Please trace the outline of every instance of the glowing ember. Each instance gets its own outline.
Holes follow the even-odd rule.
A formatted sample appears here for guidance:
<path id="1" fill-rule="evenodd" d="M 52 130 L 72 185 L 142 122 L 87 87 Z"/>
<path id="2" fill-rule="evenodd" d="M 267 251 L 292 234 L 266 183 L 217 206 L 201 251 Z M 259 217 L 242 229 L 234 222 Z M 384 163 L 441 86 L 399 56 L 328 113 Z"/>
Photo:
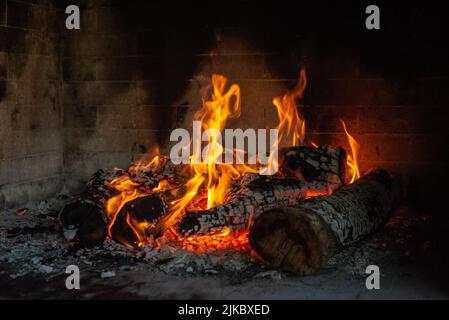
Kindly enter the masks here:
<path id="1" fill-rule="evenodd" d="M 205 236 L 196 236 L 184 238 L 177 233 L 174 229 L 170 228 L 169 231 L 173 238 L 178 241 L 183 249 L 200 253 L 210 252 L 222 250 L 229 250 L 229 249 L 241 251 L 251 251 L 248 241 L 248 237 L 249 231 L 242 231 L 232 234 L 230 228 L 227 228 L 221 232 L 212 234 Z"/>

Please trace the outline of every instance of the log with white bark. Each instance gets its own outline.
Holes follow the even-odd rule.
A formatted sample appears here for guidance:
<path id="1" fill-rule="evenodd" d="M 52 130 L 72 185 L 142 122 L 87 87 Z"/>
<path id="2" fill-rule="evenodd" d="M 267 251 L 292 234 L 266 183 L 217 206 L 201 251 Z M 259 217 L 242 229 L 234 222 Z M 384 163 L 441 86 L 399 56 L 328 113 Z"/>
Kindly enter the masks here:
<path id="1" fill-rule="evenodd" d="M 259 214 L 267 210 L 280 206 L 294 206 L 300 201 L 306 198 L 308 193 L 312 190 L 306 182 L 290 178 L 274 178 L 260 177 L 249 184 L 237 192 L 229 195 L 225 204 L 217 206 L 209 210 L 191 211 L 186 213 L 176 227 L 177 231 L 183 236 L 204 235 L 214 232 L 220 232 L 229 227 L 233 232 L 242 230 L 248 228 L 254 218 Z M 322 184 L 321 191 L 326 192 L 328 188 Z M 314 182 L 313 187 L 313 193 L 318 185 Z"/>
<path id="2" fill-rule="evenodd" d="M 317 147 L 307 146 L 299 146 L 297 147 L 291 147 L 280 150 L 280 163 L 279 170 L 282 175 L 292 177 L 312 183 L 312 182 L 327 183 L 331 190 L 336 190 L 343 184 L 345 172 L 346 157 L 346 153 L 344 149 L 340 147 L 324 146 Z"/>
<path id="3" fill-rule="evenodd" d="M 187 212 L 177 226 L 177 230 L 182 236 L 199 235 L 204 235 L 214 232 L 219 232 L 229 227 L 232 231 L 238 231 L 247 228 L 254 218 L 262 212 L 280 206 L 292 206 L 306 198 L 308 194 L 326 194 L 334 192 L 342 185 L 344 178 L 346 154 L 343 148 L 330 146 L 318 147 L 295 147 L 285 148 L 280 151 L 280 163 L 279 170 L 284 179 L 278 176 L 270 177 L 251 174 L 244 176 L 243 181 L 235 186 L 229 193 L 224 204 L 208 210 Z"/>
<path id="4" fill-rule="evenodd" d="M 397 207 L 404 195 L 403 186 L 399 179 L 384 170 L 374 170 L 350 185 L 343 187 L 332 195 L 315 197 L 304 201 L 295 207 L 287 208 L 280 206 L 279 208 L 266 211 L 256 218 L 249 235 L 249 241 L 252 249 L 264 260 L 273 267 L 300 274 L 309 274 L 317 271 L 334 255 L 342 248 L 352 244 L 379 229 Z"/>

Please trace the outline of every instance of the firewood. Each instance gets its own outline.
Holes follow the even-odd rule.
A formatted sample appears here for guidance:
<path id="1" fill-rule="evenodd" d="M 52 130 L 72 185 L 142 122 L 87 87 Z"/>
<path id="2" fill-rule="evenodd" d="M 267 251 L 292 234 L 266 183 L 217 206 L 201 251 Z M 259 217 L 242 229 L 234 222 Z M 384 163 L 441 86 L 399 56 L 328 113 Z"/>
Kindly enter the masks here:
<path id="1" fill-rule="evenodd" d="M 276 209 L 268 210 L 257 217 L 250 231 L 249 240 L 252 249 L 264 260 L 270 265 L 283 270 L 300 274 L 308 274 L 318 271 L 334 255 L 342 248 L 352 244 L 378 229 L 388 218 L 398 205 L 403 197 L 404 189 L 400 180 L 383 170 L 377 170 L 369 173 L 350 185 L 343 187 L 332 195 L 310 198 L 291 208 L 280 206 Z"/>
<path id="2" fill-rule="evenodd" d="M 318 147 L 306 146 L 297 146 L 287 148 L 280 149 L 280 163 L 279 170 L 281 174 L 288 177 L 292 177 L 309 182 L 321 182 L 328 183 L 332 191 L 337 189 L 343 184 L 345 172 L 346 154 L 342 147 L 322 146 Z"/>
<path id="3" fill-rule="evenodd" d="M 107 233 L 107 226 L 102 214 L 102 208 L 95 203 L 89 200 L 80 200 L 67 204 L 61 211 L 60 216 L 60 220 L 65 230 L 66 229 L 76 229 L 76 239 L 84 246 L 88 246 L 101 244 L 106 239 Z"/>
<path id="4" fill-rule="evenodd" d="M 146 231 L 161 217 L 165 214 L 165 204 L 159 196 L 151 195 L 150 196 L 140 197 L 126 203 L 119 212 L 111 228 L 111 236 L 113 240 L 126 245 L 134 246 L 138 246 L 140 241 L 146 237 Z"/>
<path id="5" fill-rule="evenodd" d="M 292 178 L 266 177 L 260 177 L 250 182 L 243 188 L 230 193 L 226 200 L 225 204 L 217 206 L 208 210 L 187 212 L 177 226 L 177 230 L 182 236 L 199 235 L 204 235 L 209 233 L 222 231 L 226 226 L 233 231 L 238 231 L 247 228 L 253 219 L 259 214 L 267 210 L 282 206 L 294 206 L 301 200 L 305 199 L 308 193 L 311 189 L 308 183 Z M 318 191 L 325 192 L 328 190 L 327 184 L 321 184 L 313 183 L 313 188 L 320 188 L 320 190 L 313 189 L 314 192 Z"/>
<path id="6" fill-rule="evenodd" d="M 157 186 L 160 181 L 170 179 L 176 175 L 182 177 L 181 171 L 185 168 L 180 166 L 175 167 L 168 157 L 163 156 L 159 156 L 159 161 L 157 166 L 153 167 L 148 165 L 144 165 L 135 167 L 131 166 L 127 171 L 117 168 L 110 170 L 105 170 L 101 169 L 94 173 L 87 183 L 85 187 L 78 197 L 83 200 L 89 200 L 103 207 L 104 207 L 108 200 L 119 193 L 110 182 L 118 178 L 124 179 L 126 178 L 138 185 L 139 189 L 143 194 L 146 191 L 150 192 L 153 188 Z"/>
<path id="7" fill-rule="evenodd" d="M 97 244 L 103 241 L 107 234 L 108 230 L 107 225 L 111 222 L 106 214 L 106 204 L 109 199 L 121 193 L 110 183 L 117 178 L 128 179 L 137 184 L 140 191 L 143 194 L 150 191 L 158 185 L 159 181 L 173 177 L 175 173 L 175 168 L 168 158 L 160 156 L 158 167 L 144 166 L 132 167 L 127 171 L 119 169 L 107 170 L 99 170 L 93 174 L 80 194 L 71 202 L 64 207 L 60 213 L 60 220 L 64 228 L 77 228 L 76 238 L 82 243 L 86 243 Z M 135 213 L 136 209 L 129 212 Z M 145 202 L 140 201 L 139 205 Z M 120 233 L 116 232 L 117 237 Z"/>
<path id="8" fill-rule="evenodd" d="M 279 174 L 285 177 L 284 179 L 277 176 L 273 177 L 261 177 L 253 174 L 245 175 L 241 183 L 230 192 L 224 204 L 208 210 L 187 212 L 180 222 L 177 227 L 178 232 L 184 236 L 195 235 L 204 235 L 209 233 L 222 231 L 225 227 L 229 227 L 233 231 L 238 231 L 247 227 L 256 216 L 262 212 L 280 206 L 292 206 L 304 199 L 310 193 L 316 193 L 320 194 L 331 193 L 341 187 L 344 179 L 346 156 L 344 149 L 337 147 L 293 147 L 282 149 L 280 153 L 280 159 Z"/>

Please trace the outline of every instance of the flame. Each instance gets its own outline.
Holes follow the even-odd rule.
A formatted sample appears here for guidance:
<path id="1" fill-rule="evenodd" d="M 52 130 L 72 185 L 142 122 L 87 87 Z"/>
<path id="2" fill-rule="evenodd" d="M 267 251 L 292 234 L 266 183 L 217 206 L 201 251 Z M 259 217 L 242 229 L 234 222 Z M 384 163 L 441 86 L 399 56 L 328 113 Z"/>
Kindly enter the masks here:
<path id="1" fill-rule="evenodd" d="M 109 182 L 109 186 L 116 190 L 119 194 L 108 199 L 106 203 L 106 211 L 108 223 L 109 236 L 117 215 L 126 203 L 140 197 L 146 196 L 150 193 L 169 189 L 171 186 L 167 180 L 162 180 L 158 182 L 158 185 L 149 192 L 144 189 L 138 189 L 141 187 L 141 183 L 133 181 L 129 175 L 125 174 Z M 151 161 L 142 160 L 138 162 L 129 169 L 130 173 L 134 173 L 150 169 L 151 167 L 154 171 L 160 163 L 160 156 L 156 155 Z M 127 220 L 127 222 L 133 230 L 137 229 L 141 229 L 141 226 L 136 226 Z"/>
<path id="2" fill-rule="evenodd" d="M 130 180 L 128 176 L 124 175 L 111 181 L 110 184 L 111 187 L 120 192 L 118 195 L 111 198 L 107 200 L 106 207 L 106 211 L 108 219 L 108 223 L 109 233 L 111 228 L 115 221 L 117 215 L 122 208 L 123 208 L 124 204 L 137 198 L 146 195 L 139 192 L 137 188 L 139 184 L 136 183 Z"/>
<path id="3" fill-rule="evenodd" d="M 278 129 L 279 131 L 279 141 L 291 146 L 295 146 L 303 143 L 305 136 L 305 120 L 300 115 L 298 111 L 298 107 L 296 104 L 296 100 L 302 97 L 307 84 L 305 68 L 301 68 L 297 83 L 294 89 L 281 97 L 276 97 L 272 100 L 277 110 L 279 119 Z"/>
<path id="4" fill-rule="evenodd" d="M 225 153 L 232 152 L 236 155 L 245 153 L 241 150 L 226 150 L 222 144 L 221 133 L 225 128 L 229 119 L 239 117 L 241 111 L 240 88 L 237 84 L 227 85 L 227 79 L 220 75 L 213 75 L 211 79 L 211 86 L 207 88 L 210 95 L 203 98 L 202 108 L 194 114 L 194 121 L 201 121 L 201 130 L 208 133 L 207 147 L 201 152 L 201 141 L 190 141 L 193 152 L 188 167 L 189 179 L 181 187 L 177 187 L 178 192 L 168 205 L 168 213 L 156 224 L 160 229 L 161 239 L 169 239 L 177 242 L 183 249 L 200 253 L 225 249 L 231 249 L 243 251 L 250 251 L 248 239 L 248 231 L 252 221 L 248 223 L 246 230 L 233 232 L 228 228 L 202 236 L 183 237 L 176 232 L 175 225 L 187 211 L 209 209 L 226 202 L 226 197 L 233 181 L 240 178 L 242 174 L 250 172 L 257 173 L 257 167 L 240 164 L 227 164 L 222 161 Z M 166 158 L 161 157 L 157 147 L 152 158 L 144 158 L 136 163 L 122 176 L 110 182 L 110 186 L 117 191 L 117 195 L 109 199 L 106 204 L 109 231 L 115 220 L 117 215 L 126 203 L 135 199 L 157 192 L 163 192 L 174 188 L 173 181 L 169 179 L 162 179 L 153 189 L 148 189 L 141 180 L 133 177 L 145 177 L 147 172 L 156 172 L 163 164 Z M 303 144 L 305 136 L 305 120 L 299 113 L 296 101 L 303 96 L 307 82 L 305 69 L 301 68 L 295 88 L 281 97 L 274 98 L 273 103 L 277 110 L 279 121 L 278 127 L 279 132 L 277 144 L 282 143 L 291 146 Z M 348 157 L 348 166 L 350 170 L 351 183 L 360 176 L 357 159 L 359 145 L 348 132 L 344 122 L 342 121 L 351 149 L 351 153 Z M 137 221 L 127 212 L 126 221 L 134 233 L 137 240 L 136 245 L 141 248 L 148 242 L 147 236 L 148 224 Z M 307 198 L 322 195 L 311 190 L 307 193 Z M 156 248 L 160 246 L 157 239 L 153 244 Z M 318 147 L 317 143 L 311 142 L 311 146 Z M 273 159 L 269 158 L 269 165 L 273 163 Z"/>
<path id="5" fill-rule="evenodd" d="M 329 195 L 330 193 L 331 192 L 320 191 L 311 190 L 307 191 L 307 193 L 305 197 L 305 199 L 308 199 L 314 197 L 325 195 Z"/>
<path id="6" fill-rule="evenodd" d="M 239 178 L 244 172 L 258 172 L 255 168 L 241 164 L 235 165 L 222 163 L 222 157 L 225 151 L 221 143 L 221 132 L 225 127 L 228 119 L 240 116 L 240 87 L 234 83 L 226 89 L 227 79 L 220 75 L 213 75 L 211 79 L 211 93 L 209 99 L 204 99 L 202 108 L 194 114 L 194 120 L 201 121 L 203 131 L 208 130 L 209 138 L 207 147 L 200 153 L 201 140 L 199 144 L 190 141 L 194 151 L 190 161 L 191 177 L 184 186 L 180 196 L 171 202 L 168 213 L 161 220 L 162 232 L 170 233 L 184 247 L 189 248 L 194 247 L 200 251 L 207 247 L 224 248 L 233 243 L 237 247 L 247 242 L 247 237 L 243 234 L 231 234 L 230 229 L 222 232 L 199 237 L 190 237 L 185 239 L 175 232 L 173 227 L 186 211 L 187 207 L 202 210 L 224 203 L 232 181 Z M 156 192 L 160 192 L 172 188 L 171 183 L 166 180 L 159 181 L 159 185 L 151 190 L 142 189 L 140 183 L 133 181 L 129 175 L 124 175 L 110 182 L 110 186 L 119 192 L 117 196 L 110 198 L 107 202 L 106 207 L 109 231 L 114 223 L 117 215 L 126 203 L 140 197 Z M 129 169 L 130 174 L 136 175 L 140 172 L 156 171 L 162 162 L 157 149 L 156 154 L 151 160 L 143 159 L 139 161 Z M 128 214 L 126 220 L 136 236 L 139 246 L 144 244 L 147 225 L 135 221 Z"/>
<path id="7" fill-rule="evenodd" d="M 245 172 L 257 172 L 251 167 L 244 165 L 235 165 L 222 163 L 222 158 L 226 150 L 221 143 L 221 132 L 225 127 L 228 119 L 235 118 L 240 116 L 240 87 L 235 84 L 231 85 L 227 91 L 226 88 L 227 79 L 220 75 L 213 75 L 211 81 L 212 87 L 212 91 L 210 100 L 204 100 L 202 108 L 194 114 L 194 120 L 201 121 L 202 129 L 208 132 L 208 144 L 201 155 L 200 148 L 201 143 L 191 143 L 194 150 L 190 165 L 193 169 L 194 175 L 186 184 L 186 191 L 183 197 L 175 201 L 171 211 L 163 222 L 163 229 L 167 229 L 173 226 L 177 222 L 184 212 L 184 208 L 197 196 L 200 189 L 208 190 L 206 193 L 199 193 L 208 200 L 205 210 L 224 203 L 232 180 L 236 180 Z M 195 199 L 199 201 L 202 199 Z"/>
<path id="8" fill-rule="evenodd" d="M 352 135 L 350 135 L 347 129 L 345 122 L 341 119 L 340 120 L 348 140 L 350 146 L 351 152 L 351 154 L 347 156 L 348 176 L 350 176 L 349 184 L 353 183 L 355 181 L 360 177 L 360 173 L 358 161 L 358 157 L 360 146 L 358 142 L 354 139 Z"/>
<path id="9" fill-rule="evenodd" d="M 159 155 L 160 153 L 159 146 L 156 146 L 154 151 L 146 155 L 139 160 L 127 170 L 131 173 L 136 174 L 140 172 L 143 172 L 154 171 L 158 169 L 161 163 L 161 159 Z M 152 160 L 148 160 L 147 157 L 151 159 Z M 155 156 L 151 157 L 151 155 L 152 154 Z"/>
<path id="10" fill-rule="evenodd" d="M 127 211 L 126 217 L 126 221 L 135 235 L 137 240 L 137 246 L 142 248 L 145 244 L 146 236 L 145 231 L 149 226 L 147 222 L 139 222 L 132 218 L 132 217 Z"/>

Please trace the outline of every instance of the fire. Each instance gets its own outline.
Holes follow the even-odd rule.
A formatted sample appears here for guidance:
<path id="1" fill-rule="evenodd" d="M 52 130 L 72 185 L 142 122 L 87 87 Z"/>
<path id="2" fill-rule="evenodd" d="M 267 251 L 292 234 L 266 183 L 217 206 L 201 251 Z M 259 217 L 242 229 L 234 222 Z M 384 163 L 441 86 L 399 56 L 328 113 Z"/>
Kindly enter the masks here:
<path id="1" fill-rule="evenodd" d="M 226 202 L 226 197 L 233 181 L 238 179 L 245 173 L 251 172 L 258 173 L 257 168 L 240 164 L 229 164 L 221 162 L 226 151 L 244 156 L 243 150 L 226 150 L 222 144 L 220 133 L 224 130 L 229 119 L 239 117 L 241 111 L 240 88 L 237 84 L 227 85 L 227 79 L 220 75 L 213 75 L 211 79 L 210 96 L 204 98 L 202 108 L 194 114 L 194 120 L 200 121 L 203 130 L 207 131 L 208 141 L 207 147 L 201 152 L 201 141 L 190 141 L 193 152 L 188 166 L 189 178 L 182 186 L 178 188 L 179 192 L 168 205 L 168 213 L 157 222 L 157 233 L 167 239 L 176 241 L 183 249 L 200 253 L 224 249 L 232 249 L 244 251 L 250 251 L 248 240 L 248 233 L 249 227 L 245 230 L 233 233 L 229 227 L 220 232 L 201 236 L 183 237 L 177 233 L 174 227 L 187 211 L 209 209 Z M 119 193 L 115 196 L 110 198 L 106 204 L 109 232 L 119 212 L 127 202 L 156 192 L 160 193 L 174 188 L 172 181 L 164 179 L 151 189 L 145 188 L 140 181 L 133 180 L 133 176 L 143 176 L 146 171 L 156 172 L 163 162 L 157 148 L 153 159 L 143 159 L 132 166 L 126 174 L 110 182 L 110 186 Z M 299 113 L 296 101 L 303 96 L 307 81 L 305 69 L 302 68 L 295 88 L 281 97 L 274 98 L 273 103 L 277 110 L 279 121 L 278 128 L 279 132 L 277 144 L 281 143 L 291 146 L 303 144 L 305 137 L 305 120 Z M 358 144 L 348 132 L 344 122 L 342 123 L 351 147 L 351 154 L 348 158 L 348 166 L 351 171 L 351 183 L 359 177 L 358 161 Z M 134 245 L 141 247 L 147 243 L 147 231 L 150 225 L 136 221 L 128 214 L 126 220 L 138 240 Z M 306 197 L 322 195 L 311 192 Z M 153 244 L 157 249 L 158 245 L 157 240 Z M 313 141 L 311 146 L 318 147 Z"/>
<path id="2" fill-rule="evenodd" d="M 358 157 L 360 146 L 358 142 L 354 139 L 352 135 L 350 135 L 347 129 L 345 122 L 341 119 L 340 120 L 348 140 L 350 147 L 351 151 L 351 155 L 347 155 L 347 160 L 348 172 L 350 177 L 349 184 L 353 183 L 355 181 L 360 177 L 360 173 L 358 161 Z"/>
<path id="3" fill-rule="evenodd" d="M 149 192 L 139 188 L 141 184 L 133 181 L 127 174 L 110 181 L 110 186 L 114 189 L 119 192 L 117 196 L 111 197 L 106 204 L 106 211 L 108 222 L 108 226 L 109 234 L 117 216 L 117 215 L 126 203 L 135 199 L 148 195 Z M 154 169 L 160 164 L 160 159 L 158 154 L 150 162 L 140 161 L 128 170 L 132 173 L 138 172 L 150 167 Z M 167 180 L 161 180 L 156 187 L 152 189 L 150 193 L 154 192 L 168 190 L 171 186 Z M 128 225 L 132 228 L 140 240 L 143 228 L 141 225 L 137 225 L 132 221 L 127 220 Z M 129 214 L 126 219 L 130 219 Z"/>
<path id="4" fill-rule="evenodd" d="M 273 99 L 273 103 L 277 109 L 279 120 L 278 128 L 279 132 L 279 141 L 286 143 L 290 146 L 295 146 L 303 143 L 305 136 L 305 120 L 299 115 L 298 108 L 296 104 L 296 100 L 302 97 L 307 84 L 306 72 L 304 68 L 302 68 L 295 88 L 290 92 L 281 97 L 277 97 Z"/>
<path id="5" fill-rule="evenodd" d="M 127 175 L 125 175 L 111 181 L 110 184 L 114 189 L 120 192 L 118 195 L 111 198 L 107 201 L 106 206 L 106 211 L 108 219 L 108 223 L 109 233 L 111 228 L 115 221 L 117 215 L 122 208 L 123 208 L 124 204 L 135 199 L 139 197 L 145 196 L 145 193 L 139 192 L 137 188 L 140 184 L 131 181 Z"/>
<path id="6" fill-rule="evenodd" d="M 172 237 L 181 243 L 181 247 L 186 250 L 199 253 L 212 252 L 222 250 L 227 250 L 231 249 L 241 251 L 250 251 L 248 240 L 249 231 L 245 230 L 232 234 L 230 228 L 226 228 L 221 232 L 210 234 L 206 236 L 194 236 L 185 238 L 181 236 L 172 228 L 169 231 Z"/>

